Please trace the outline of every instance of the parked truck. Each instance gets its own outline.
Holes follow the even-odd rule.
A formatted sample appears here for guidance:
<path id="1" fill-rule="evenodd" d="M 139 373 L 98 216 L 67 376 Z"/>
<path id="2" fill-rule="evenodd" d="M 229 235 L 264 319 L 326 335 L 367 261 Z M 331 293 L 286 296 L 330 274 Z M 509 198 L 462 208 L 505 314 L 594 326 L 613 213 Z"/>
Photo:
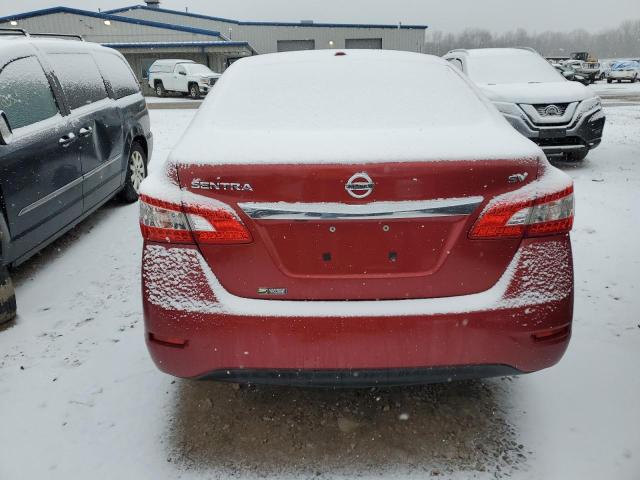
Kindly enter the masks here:
<path id="1" fill-rule="evenodd" d="M 600 80 L 601 72 L 601 66 L 597 57 L 587 52 L 575 52 L 571 54 L 571 59 L 564 63 L 566 65 L 572 67 L 577 73 L 585 78 L 588 83 L 593 83 L 598 80 Z"/>
<path id="2" fill-rule="evenodd" d="M 149 75 L 148 82 L 150 87 L 156 92 L 157 96 L 162 97 L 169 92 L 179 93 L 188 95 L 192 98 L 196 99 L 209 92 L 221 75 L 213 71 L 205 65 L 198 64 L 190 60 L 168 59 L 156 60 L 149 69 Z"/>

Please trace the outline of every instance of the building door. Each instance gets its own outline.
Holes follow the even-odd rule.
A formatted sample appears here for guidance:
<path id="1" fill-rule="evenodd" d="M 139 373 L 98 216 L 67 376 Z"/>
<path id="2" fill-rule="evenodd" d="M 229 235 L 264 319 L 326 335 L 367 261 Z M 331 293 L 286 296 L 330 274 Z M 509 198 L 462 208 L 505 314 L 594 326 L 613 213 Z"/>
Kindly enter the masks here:
<path id="1" fill-rule="evenodd" d="M 382 49 L 382 38 L 365 38 L 361 39 L 346 39 L 345 44 L 345 49 Z"/>
<path id="2" fill-rule="evenodd" d="M 277 40 L 277 52 L 284 52 L 306 50 L 315 50 L 315 40 Z"/>

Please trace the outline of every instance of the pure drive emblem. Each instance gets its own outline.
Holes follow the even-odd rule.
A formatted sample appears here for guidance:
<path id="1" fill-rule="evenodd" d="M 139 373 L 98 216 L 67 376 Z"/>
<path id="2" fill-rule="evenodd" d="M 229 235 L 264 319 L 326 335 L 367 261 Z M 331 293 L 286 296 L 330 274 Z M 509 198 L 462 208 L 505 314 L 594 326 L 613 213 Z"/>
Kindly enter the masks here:
<path id="1" fill-rule="evenodd" d="M 353 197 L 357 199 L 362 199 L 368 197 L 373 192 L 375 185 L 370 176 L 366 172 L 361 172 L 353 175 L 347 182 L 345 186 L 346 191 Z"/>

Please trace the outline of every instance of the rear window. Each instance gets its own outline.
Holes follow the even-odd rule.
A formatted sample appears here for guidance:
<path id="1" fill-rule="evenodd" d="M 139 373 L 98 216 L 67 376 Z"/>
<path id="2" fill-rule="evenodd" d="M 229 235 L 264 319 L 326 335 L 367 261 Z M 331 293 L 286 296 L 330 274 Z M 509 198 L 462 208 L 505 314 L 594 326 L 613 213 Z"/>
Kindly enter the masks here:
<path id="1" fill-rule="evenodd" d="M 35 57 L 28 57 L 13 61 L 5 66 L 0 72 L 0 110 L 5 111 L 11 129 L 16 129 L 33 124 L 52 117 L 58 113 L 58 108 L 49 83 L 39 62 Z"/>
<path id="2" fill-rule="evenodd" d="M 108 97 L 104 81 L 92 56 L 88 54 L 65 54 L 50 54 L 49 58 L 55 72 L 61 84 L 69 105 L 72 110 L 104 99 Z"/>
<path id="3" fill-rule="evenodd" d="M 104 76 L 111 86 L 117 99 L 138 93 L 140 90 L 139 84 L 130 68 L 123 59 L 116 55 L 109 53 L 95 53 L 95 58 Z"/>
<path id="4" fill-rule="evenodd" d="M 476 52 L 469 56 L 468 63 L 468 74 L 476 83 L 483 84 L 541 83 L 564 81 L 562 77 L 545 59 L 536 54 L 523 51 L 515 52 Z"/>
<path id="5" fill-rule="evenodd" d="M 396 60 L 389 56 L 376 60 L 351 54 L 344 57 L 332 57 L 317 62 L 318 55 L 313 55 L 307 60 L 268 63 L 262 60 L 257 65 L 254 60 L 245 60 L 236 64 L 226 72 L 216 90 L 214 102 L 205 102 L 203 115 L 214 111 L 222 129 L 286 129 L 343 130 L 443 126 L 450 126 L 476 122 L 485 119 L 488 112 L 486 106 L 475 92 L 450 65 L 423 60 Z"/>

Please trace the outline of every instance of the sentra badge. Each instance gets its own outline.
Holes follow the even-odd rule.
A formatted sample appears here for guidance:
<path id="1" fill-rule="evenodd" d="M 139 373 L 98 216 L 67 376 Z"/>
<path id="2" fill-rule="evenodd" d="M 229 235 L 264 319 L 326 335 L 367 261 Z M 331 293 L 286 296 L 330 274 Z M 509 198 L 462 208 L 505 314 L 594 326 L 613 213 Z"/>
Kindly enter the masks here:
<path id="1" fill-rule="evenodd" d="M 253 191 L 253 187 L 249 183 L 227 182 L 213 182 L 203 181 L 199 179 L 194 179 L 191 183 L 191 188 L 198 190 L 231 191 Z"/>

